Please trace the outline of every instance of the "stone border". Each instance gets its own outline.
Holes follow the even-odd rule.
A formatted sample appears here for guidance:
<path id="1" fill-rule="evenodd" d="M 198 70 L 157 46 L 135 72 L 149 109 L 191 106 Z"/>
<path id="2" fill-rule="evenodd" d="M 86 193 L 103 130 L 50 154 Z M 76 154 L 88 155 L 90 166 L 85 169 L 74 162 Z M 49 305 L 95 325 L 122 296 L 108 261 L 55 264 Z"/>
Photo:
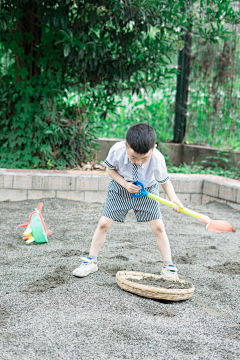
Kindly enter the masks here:
<path id="1" fill-rule="evenodd" d="M 85 172 L 87 171 L 61 170 L 39 170 L 5 169 L 0 169 L 0 202 L 5 201 L 19 201 L 32 199 L 37 200 L 44 198 L 58 198 L 79 201 L 104 203 L 107 195 L 107 189 L 110 179 L 106 172 L 97 171 Z M 240 181 L 213 175 L 202 175 L 170 174 L 170 178 L 177 194 L 180 200 L 186 205 L 190 204 L 194 206 L 200 204 L 206 204 L 212 201 L 217 201 L 228 205 L 235 209 L 240 211 Z M 160 196 L 167 198 L 161 186 L 159 184 Z"/>
<path id="2" fill-rule="evenodd" d="M 210 158 L 208 162 L 211 162 L 211 158 L 215 155 L 217 150 L 225 151 L 226 155 L 231 159 L 233 165 L 234 165 L 240 169 L 240 151 L 234 151 L 214 148 L 214 147 L 189 144 L 183 145 L 169 142 L 165 142 L 158 145 L 158 149 L 160 150 L 163 155 L 168 155 L 173 165 L 178 166 L 182 163 L 190 164 L 194 161 L 197 161 L 201 159 L 206 159 L 206 157 Z M 124 140 L 124 139 L 103 138 L 99 138 L 95 141 L 98 145 L 98 150 L 95 150 L 94 153 L 96 160 L 100 160 L 104 161 L 106 158 L 110 149 L 116 142 Z M 221 163 L 220 159 L 217 162 Z"/>

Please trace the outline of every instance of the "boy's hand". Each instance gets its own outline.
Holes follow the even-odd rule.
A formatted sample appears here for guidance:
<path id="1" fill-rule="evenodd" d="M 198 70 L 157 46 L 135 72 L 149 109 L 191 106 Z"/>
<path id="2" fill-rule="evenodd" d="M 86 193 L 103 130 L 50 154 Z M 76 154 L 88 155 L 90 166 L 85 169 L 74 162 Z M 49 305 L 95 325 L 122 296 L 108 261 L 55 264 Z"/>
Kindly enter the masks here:
<path id="1" fill-rule="evenodd" d="M 139 186 L 134 185 L 132 182 L 127 182 L 127 183 L 125 188 L 131 193 L 138 193 L 140 188 L 141 188 L 140 184 Z"/>
<path id="2" fill-rule="evenodd" d="M 170 201 L 178 205 L 180 205 L 178 206 L 180 207 L 174 205 L 172 208 L 173 210 L 179 213 L 183 213 L 182 212 L 179 208 L 179 207 L 181 208 L 183 208 L 184 207 L 180 200 L 176 197 L 175 197 L 171 199 L 170 200 Z"/>

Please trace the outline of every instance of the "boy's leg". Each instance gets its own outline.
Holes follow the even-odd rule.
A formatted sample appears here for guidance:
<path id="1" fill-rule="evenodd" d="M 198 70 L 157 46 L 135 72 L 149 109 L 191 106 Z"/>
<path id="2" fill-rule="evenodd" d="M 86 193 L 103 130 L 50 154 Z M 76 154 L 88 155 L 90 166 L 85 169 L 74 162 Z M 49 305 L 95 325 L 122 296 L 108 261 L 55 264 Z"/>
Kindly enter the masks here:
<path id="1" fill-rule="evenodd" d="M 93 236 L 93 237 L 89 254 L 89 256 L 98 256 L 98 254 L 104 243 L 106 238 L 106 234 L 109 229 L 114 221 L 113 219 L 108 218 L 104 216 L 102 216 L 99 221 L 98 225 Z"/>
<path id="2" fill-rule="evenodd" d="M 165 276 L 170 277 L 177 279 L 178 279 L 177 269 L 172 263 L 171 253 L 170 246 L 164 225 L 161 219 L 155 219 L 157 220 L 153 220 L 149 221 L 151 227 L 155 235 L 158 248 L 162 256 L 164 263 L 164 265 L 161 271 L 161 274 Z"/>
<path id="3" fill-rule="evenodd" d="M 97 271 L 98 270 L 97 261 L 97 256 L 99 252 L 105 241 L 107 231 L 108 231 L 112 224 L 114 220 L 106 217 L 102 216 L 99 221 L 97 228 L 95 231 L 92 241 L 89 256 L 88 258 L 81 258 L 84 262 L 77 268 L 73 271 L 73 275 L 80 277 L 83 277 L 89 275 L 89 274 Z"/>
<path id="4" fill-rule="evenodd" d="M 157 246 L 162 256 L 164 262 L 165 261 L 172 261 L 171 254 L 170 246 L 169 242 L 165 229 L 163 222 L 161 219 L 157 219 L 155 220 L 150 220 L 149 222 L 152 229 L 155 235 L 156 239 Z"/>

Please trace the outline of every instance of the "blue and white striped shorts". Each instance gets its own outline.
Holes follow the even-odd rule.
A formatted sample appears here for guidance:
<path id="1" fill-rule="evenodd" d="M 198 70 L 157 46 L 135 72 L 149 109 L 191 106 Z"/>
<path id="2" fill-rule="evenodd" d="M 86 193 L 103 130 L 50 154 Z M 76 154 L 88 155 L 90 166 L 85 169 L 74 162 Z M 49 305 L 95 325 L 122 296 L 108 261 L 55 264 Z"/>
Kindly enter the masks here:
<path id="1" fill-rule="evenodd" d="M 109 218 L 119 222 L 125 222 L 125 219 L 129 210 L 132 209 L 134 210 L 137 222 L 144 222 L 157 219 L 161 219 L 161 215 L 159 203 L 155 200 L 152 199 L 145 196 L 138 198 L 133 197 L 129 192 L 114 180 L 112 179 L 108 187 L 107 193 L 107 197 L 104 209 L 102 215 Z M 159 195 L 159 190 L 158 183 L 156 183 L 150 187 L 147 187 L 146 190 L 156 195 Z"/>

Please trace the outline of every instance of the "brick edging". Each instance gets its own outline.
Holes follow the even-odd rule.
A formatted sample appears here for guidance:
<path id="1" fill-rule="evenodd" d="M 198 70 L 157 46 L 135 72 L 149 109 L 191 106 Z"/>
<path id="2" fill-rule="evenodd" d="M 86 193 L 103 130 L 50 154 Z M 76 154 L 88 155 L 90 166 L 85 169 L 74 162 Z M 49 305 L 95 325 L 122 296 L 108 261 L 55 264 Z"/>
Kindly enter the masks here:
<path id="1" fill-rule="evenodd" d="M 15 201 L 46 198 L 60 198 L 78 201 L 93 202 L 100 202 L 104 204 L 110 179 L 106 172 L 98 171 L 51 170 L 4 169 L 0 169 L 0 201 L 6 201 L 8 200 Z M 191 174 L 169 174 L 178 197 L 186 204 L 190 204 L 194 205 L 201 204 L 206 204 L 211 201 L 218 201 L 226 204 L 235 209 L 240 211 L 240 181 L 213 175 Z M 160 192 L 160 196 L 165 197 L 167 196 L 159 185 Z"/>

